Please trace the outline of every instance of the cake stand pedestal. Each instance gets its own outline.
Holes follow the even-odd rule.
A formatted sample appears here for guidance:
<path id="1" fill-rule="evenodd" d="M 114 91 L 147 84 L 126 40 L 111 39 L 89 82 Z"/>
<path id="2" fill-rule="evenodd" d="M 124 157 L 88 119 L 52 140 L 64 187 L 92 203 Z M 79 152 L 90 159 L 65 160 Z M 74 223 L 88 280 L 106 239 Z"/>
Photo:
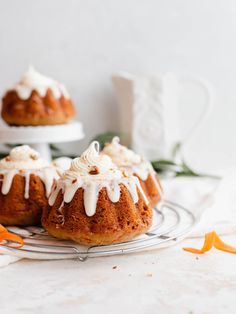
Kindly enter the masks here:
<path id="1" fill-rule="evenodd" d="M 51 160 L 51 153 L 49 145 L 51 143 L 57 143 L 77 141 L 84 138 L 82 123 L 78 121 L 74 121 L 67 124 L 50 126 L 18 126 L 0 126 L 0 143 L 5 144 L 28 144 L 39 152 L 42 157 L 50 162 Z"/>

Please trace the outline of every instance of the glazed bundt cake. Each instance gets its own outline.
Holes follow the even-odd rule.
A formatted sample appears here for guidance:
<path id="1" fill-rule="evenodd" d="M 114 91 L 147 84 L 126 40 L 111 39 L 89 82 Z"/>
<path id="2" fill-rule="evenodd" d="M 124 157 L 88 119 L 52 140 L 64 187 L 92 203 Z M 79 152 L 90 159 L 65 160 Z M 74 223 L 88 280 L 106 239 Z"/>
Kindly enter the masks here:
<path id="1" fill-rule="evenodd" d="M 40 158 L 39 154 L 28 146 L 26 145 L 13 148 L 9 155 L 0 161 L 0 224 L 9 225 L 22 225 L 26 226 L 39 224 L 41 220 L 42 209 L 48 205 L 48 199 L 53 183 L 58 177 L 55 169 L 49 166 L 47 162 Z"/>
<path id="2" fill-rule="evenodd" d="M 152 210 L 136 176 L 125 176 L 112 162 L 109 156 L 99 154 L 99 146 L 98 142 L 93 142 L 80 158 L 76 158 L 72 161 L 70 169 L 64 172 L 61 178 L 55 184 L 49 199 L 49 207 L 43 213 L 42 220 L 42 224 L 49 234 L 61 239 L 71 239 L 81 244 L 90 245 L 103 245 L 127 241 L 138 235 L 144 233 L 150 226 L 152 222 Z"/>
<path id="3" fill-rule="evenodd" d="M 34 126 L 41 125 L 52 125 L 65 123 L 75 116 L 75 108 L 65 87 L 58 82 L 50 78 L 44 76 L 34 70 L 34 68 L 30 67 L 26 74 L 25 73 L 19 83 L 12 89 L 6 92 L 2 100 L 2 110 L 1 114 L 6 123 L 10 125 Z"/>
<path id="4" fill-rule="evenodd" d="M 108 155 L 117 166 L 121 170 L 129 174 L 129 175 L 133 175 L 137 176 L 139 180 L 143 190 L 147 196 L 149 200 L 151 207 L 155 207 L 161 199 L 162 195 L 162 188 L 159 179 L 150 162 L 146 160 L 140 156 L 136 154 L 131 150 L 124 146 L 119 143 L 120 141 L 118 137 L 114 137 L 111 143 L 106 144 L 102 152 L 104 154 Z"/>

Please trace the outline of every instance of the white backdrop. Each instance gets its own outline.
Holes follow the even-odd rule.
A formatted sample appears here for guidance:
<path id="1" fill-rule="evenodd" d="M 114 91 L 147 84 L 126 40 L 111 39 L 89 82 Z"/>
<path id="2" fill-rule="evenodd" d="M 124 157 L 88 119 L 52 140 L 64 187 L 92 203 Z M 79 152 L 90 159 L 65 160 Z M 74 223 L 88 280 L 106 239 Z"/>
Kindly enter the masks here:
<path id="1" fill-rule="evenodd" d="M 216 99 L 214 111 L 209 119 L 195 135 L 188 149 L 188 159 L 197 167 L 205 168 L 210 166 L 211 168 L 229 166 L 236 163 L 236 125 L 235 121 L 236 111 L 236 39 L 236 4 L 234 0 L 92 0 L 42 0 L 38 1 L 26 0 L 0 1 L 0 92 L 12 86 L 26 69 L 29 63 L 35 65 L 37 69 L 65 83 L 78 107 L 78 118 L 83 121 L 87 137 L 85 141 L 75 144 L 73 149 L 79 152 L 96 133 L 117 129 L 117 107 L 110 79 L 112 73 L 119 70 L 124 70 L 135 73 L 155 73 L 173 71 L 179 75 L 194 75 L 204 77 L 214 85 Z M 186 112 L 195 112 L 197 104 L 192 103 Z M 183 121 L 188 123 L 189 119 L 186 113 Z"/>

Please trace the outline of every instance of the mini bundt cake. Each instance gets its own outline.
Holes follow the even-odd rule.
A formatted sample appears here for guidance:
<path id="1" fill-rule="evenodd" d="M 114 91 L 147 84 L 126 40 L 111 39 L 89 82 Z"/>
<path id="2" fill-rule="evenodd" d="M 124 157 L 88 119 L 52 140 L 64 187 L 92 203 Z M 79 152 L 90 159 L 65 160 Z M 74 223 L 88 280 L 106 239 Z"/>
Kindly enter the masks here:
<path id="1" fill-rule="evenodd" d="M 55 169 L 49 166 L 47 162 L 40 158 L 39 154 L 28 146 L 24 145 L 13 148 L 9 155 L 0 161 L 0 224 L 9 225 L 22 225 L 27 226 L 40 224 L 41 221 L 42 209 L 48 205 L 48 199 L 53 183 L 58 177 Z"/>
<path id="2" fill-rule="evenodd" d="M 114 137 L 111 143 L 106 144 L 102 152 L 104 154 L 108 155 L 117 166 L 121 170 L 126 172 L 130 175 L 134 175 L 138 177 L 141 185 L 146 195 L 149 200 L 151 207 L 155 207 L 161 199 L 162 195 L 162 188 L 159 179 L 150 162 L 146 160 L 140 156 L 136 154 L 131 150 L 124 146 L 119 143 L 119 137 Z"/>
<path id="3" fill-rule="evenodd" d="M 114 165 L 108 156 L 99 154 L 99 146 L 98 142 L 93 142 L 80 158 L 76 158 L 72 161 L 70 169 L 64 173 L 55 185 L 49 198 L 49 207 L 43 211 L 42 224 L 49 234 L 61 239 L 69 239 L 85 245 L 104 245 L 123 242 L 128 240 L 147 231 L 152 223 L 152 210 L 136 176 L 124 176 L 122 172 Z"/>
<path id="4" fill-rule="evenodd" d="M 34 68 L 30 67 L 26 74 L 25 73 L 19 83 L 12 89 L 6 92 L 2 100 L 2 110 L 1 114 L 6 123 L 10 125 L 21 126 L 19 125 L 25 126 L 50 125 L 61 124 L 65 123 L 75 116 L 75 108 L 64 85 L 50 78 L 44 76 L 34 70 Z"/>

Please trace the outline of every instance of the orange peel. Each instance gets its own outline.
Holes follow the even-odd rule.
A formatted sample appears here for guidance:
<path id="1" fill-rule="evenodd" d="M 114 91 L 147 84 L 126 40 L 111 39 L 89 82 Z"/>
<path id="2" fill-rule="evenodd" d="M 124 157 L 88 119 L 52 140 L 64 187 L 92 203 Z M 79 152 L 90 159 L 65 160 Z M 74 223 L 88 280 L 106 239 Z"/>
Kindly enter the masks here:
<path id="1" fill-rule="evenodd" d="M 1 225 L 0 224 L 0 246 L 2 246 L 13 247 L 13 246 L 8 244 L 9 243 L 1 243 L 3 241 L 10 241 L 16 243 L 18 243 L 18 245 L 14 245 L 14 249 L 15 248 L 21 248 L 24 244 L 24 243 L 23 239 L 19 236 L 15 234 L 9 232 L 6 228 Z"/>
<path id="2" fill-rule="evenodd" d="M 236 254 L 236 248 L 227 244 L 223 242 L 215 231 L 212 231 L 212 232 L 205 234 L 205 240 L 202 248 L 200 249 L 193 248 L 187 247 L 182 249 L 184 250 L 191 253 L 198 254 L 202 254 L 207 252 L 211 250 L 213 247 L 219 250 L 230 253 L 235 254 Z"/>

